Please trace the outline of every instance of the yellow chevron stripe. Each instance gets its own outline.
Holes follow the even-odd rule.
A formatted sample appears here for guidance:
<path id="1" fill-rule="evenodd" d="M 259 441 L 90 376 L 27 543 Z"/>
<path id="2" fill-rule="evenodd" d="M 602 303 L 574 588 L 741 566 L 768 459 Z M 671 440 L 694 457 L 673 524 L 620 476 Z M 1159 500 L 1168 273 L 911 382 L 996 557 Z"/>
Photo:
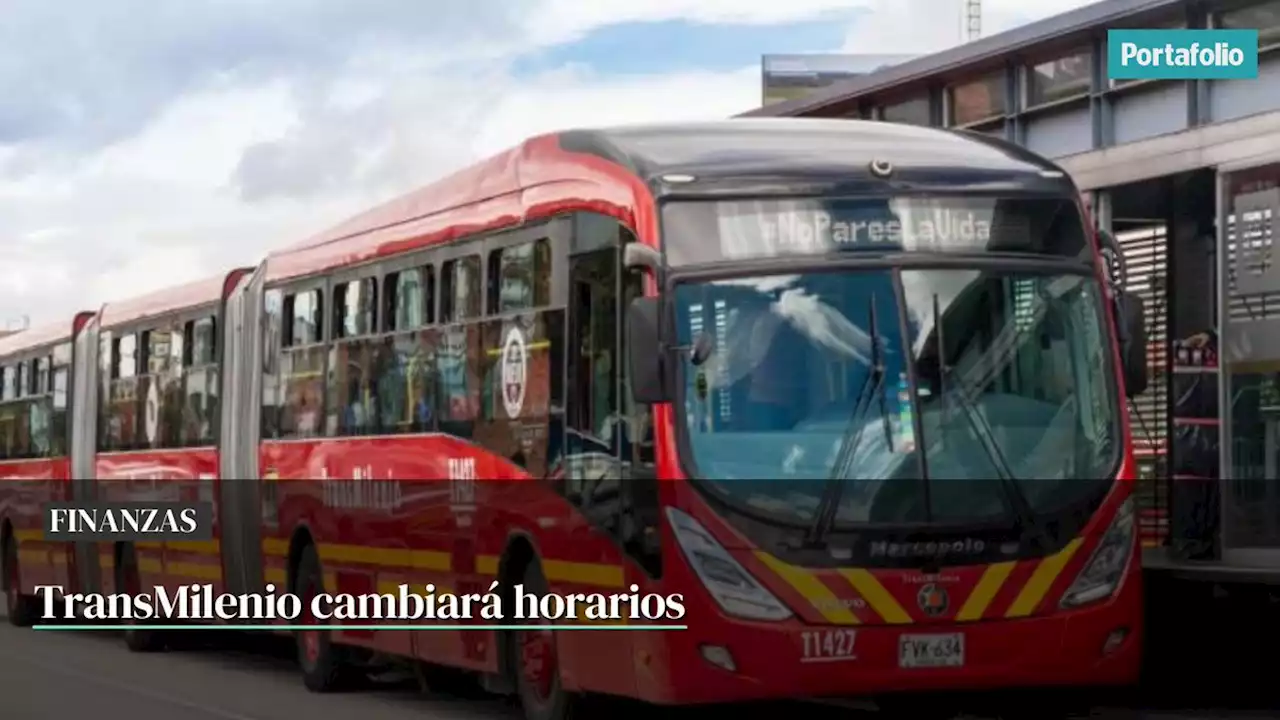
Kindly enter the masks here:
<path id="1" fill-rule="evenodd" d="M 860 620 L 836 597 L 835 593 L 809 571 L 786 563 L 765 552 L 757 551 L 756 555 L 767 567 L 778 575 L 811 603 L 829 622 L 839 625 L 858 625 Z"/>
<path id="2" fill-rule="evenodd" d="M 996 595 L 1003 586 L 1017 563 L 1011 561 L 991 565 L 986 569 L 971 593 L 955 617 L 957 621 L 975 621 L 981 619 Z"/>
<path id="3" fill-rule="evenodd" d="M 1037 567 L 1004 616 L 1008 618 L 1029 616 L 1039 605 L 1058 576 L 1082 544 L 1082 540 L 1078 538 L 1073 540 L 1061 551 L 1040 561 Z"/>
<path id="4" fill-rule="evenodd" d="M 897 601 L 868 570 L 857 568 L 839 569 L 840 574 L 852 585 L 867 603 L 887 624 L 911 624 L 913 620 Z"/>

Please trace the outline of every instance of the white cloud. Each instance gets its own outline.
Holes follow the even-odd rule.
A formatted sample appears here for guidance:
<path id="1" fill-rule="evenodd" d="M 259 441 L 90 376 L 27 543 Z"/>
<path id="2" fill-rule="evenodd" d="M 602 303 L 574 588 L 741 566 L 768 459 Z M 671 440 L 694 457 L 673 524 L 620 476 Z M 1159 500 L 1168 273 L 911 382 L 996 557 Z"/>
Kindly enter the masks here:
<path id="1" fill-rule="evenodd" d="M 565 67 L 531 78 L 512 74 L 510 61 L 523 51 L 580 36 L 594 27 L 620 21 L 677 19 L 765 24 L 801 20 L 862 5 L 868 12 L 851 27 L 846 47 L 853 52 L 934 51 L 958 41 L 959 1 L 952 22 L 936 7 L 954 0 L 658 0 L 650 2 L 541 0 L 496 6 L 525 33 L 464 33 L 457 17 L 448 26 L 458 43 L 377 40 L 372 21 L 363 22 L 361 42 L 335 43 L 349 50 L 343 59 L 315 67 L 283 61 L 272 69 L 233 67 L 202 77 L 152 113 L 142 129 L 62 163 L 23 153 L 34 145 L 3 146 L 6 115 L 0 112 L 0 163 L 25 158 L 32 173 L 0 184 L 0 324 L 13 315 L 48 321 L 104 302 L 256 262 L 269 249 L 294 242 L 354 212 L 540 132 L 577 126 L 725 117 L 756 105 L 759 95 L 758 66 L 723 72 L 697 71 L 610 78 L 585 67 Z M 1000 22 L 1013 23 L 1023 10 L 1011 0 L 987 0 L 993 33 Z M 1082 2 L 1043 0 L 1034 11 L 1068 9 Z M 482 29 L 491 15 L 483 6 L 476 9 L 473 24 Z M 130 82 L 105 71 L 103 82 Z M 200 36 L 189 29 L 179 35 L 194 43 Z M 916 38 L 918 47 L 904 48 L 903 38 Z"/>
<path id="2" fill-rule="evenodd" d="M 830 12 L 846 12 L 862 3 L 843 0 L 651 0 L 633 3 L 629 0 L 595 0 L 589 3 L 578 0 L 546 0 L 543 9 L 534 15 L 530 23 L 531 37 L 541 42 L 560 42 L 577 37 L 592 28 L 624 22 L 652 22 L 677 19 L 703 23 L 728 23 L 767 25 L 806 20 Z"/>

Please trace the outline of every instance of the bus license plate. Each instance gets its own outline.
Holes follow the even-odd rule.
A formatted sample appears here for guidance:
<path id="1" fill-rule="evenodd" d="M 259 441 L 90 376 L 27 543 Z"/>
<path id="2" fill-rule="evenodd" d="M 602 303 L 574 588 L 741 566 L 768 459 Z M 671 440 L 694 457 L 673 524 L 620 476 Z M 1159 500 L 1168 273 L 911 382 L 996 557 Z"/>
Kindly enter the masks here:
<path id="1" fill-rule="evenodd" d="M 923 635 L 917 634 L 901 635 L 899 641 L 899 666 L 905 668 L 960 667 L 964 665 L 964 637 L 961 633 Z"/>

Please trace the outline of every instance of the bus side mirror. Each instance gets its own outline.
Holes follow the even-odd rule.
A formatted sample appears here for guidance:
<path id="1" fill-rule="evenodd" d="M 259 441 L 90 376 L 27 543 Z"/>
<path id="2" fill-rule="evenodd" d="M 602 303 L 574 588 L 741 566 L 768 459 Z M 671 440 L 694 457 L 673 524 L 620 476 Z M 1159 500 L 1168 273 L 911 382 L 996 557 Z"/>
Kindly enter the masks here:
<path id="1" fill-rule="evenodd" d="M 1121 344 L 1121 357 L 1126 391 L 1126 395 L 1132 398 L 1146 391 L 1149 384 L 1147 354 L 1148 340 L 1145 319 L 1145 307 L 1143 299 L 1134 293 L 1120 290 L 1117 294 L 1116 316 Z"/>
<path id="2" fill-rule="evenodd" d="M 642 297 L 633 299 L 628 308 L 627 325 L 632 400 L 640 404 L 656 404 L 668 402 L 664 379 L 663 356 L 659 337 L 660 315 L 660 303 L 657 297 Z"/>

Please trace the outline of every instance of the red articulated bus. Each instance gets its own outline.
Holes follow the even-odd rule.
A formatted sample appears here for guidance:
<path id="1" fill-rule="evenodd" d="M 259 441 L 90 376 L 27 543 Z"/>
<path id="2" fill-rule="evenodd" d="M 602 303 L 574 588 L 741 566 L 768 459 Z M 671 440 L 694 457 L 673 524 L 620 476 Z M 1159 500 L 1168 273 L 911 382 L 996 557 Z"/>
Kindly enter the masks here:
<path id="1" fill-rule="evenodd" d="M 74 335 L 90 316 L 86 312 L 74 321 L 25 330 L 0 338 L 0 545 L 8 620 L 15 625 L 30 625 L 36 617 L 35 586 L 47 584 L 71 586 L 74 566 L 71 549 L 63 544 L 43 541 L 41 509 L 44 503 L 70 499 L 71 467 L 71 395 Z"/>
<path id="2" fill-rule="evenodd" d="M 787 119 L 573 131 L 542 136 L 286 250 L 236 279 L 223 304 L 217 491 L 222 589 L 259 593 L 268 582 L 302 594 L 388 592 L 403 584 L 482 594 L 497 580 L 510 608 L 512 586 L 563 593 L 683 594 L 689 630 L 668 632 L 562 632 L 535 625 L 516 631 L 308 631 L 296 633 L 306 686 L 327 691 L 373 656 L 478 674 L 491 689 L 518 694 L 530 719 L 562 719 L 585 692 L 670 704 L 1040 686 L 1120 685 L 1136 680 L 1140 659 L 1141 597 L 1132 493 L 1135 470 L 1124 392 L 1145 383 L 1138 332 L 1142 310 L 1110 278 L 1074 185 L 1059 168 L 1017 146 L 980 135 L 881 123 Z"/>

